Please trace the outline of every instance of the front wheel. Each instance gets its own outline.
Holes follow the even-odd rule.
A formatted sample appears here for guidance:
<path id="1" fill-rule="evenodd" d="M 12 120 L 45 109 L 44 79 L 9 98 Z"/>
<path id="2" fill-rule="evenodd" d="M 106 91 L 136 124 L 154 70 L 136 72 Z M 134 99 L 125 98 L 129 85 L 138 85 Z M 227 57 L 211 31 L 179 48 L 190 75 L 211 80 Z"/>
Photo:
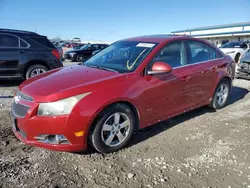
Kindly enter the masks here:
<path id="1" fill-rule="evenodd" d="M 85 58 L 84 59 L 84 55 L 78 55 L 76 58 L 77 62 L 83 62 Z"/>
<path id="2" fill-rule="evenodd" d="M 135 117 L 133 112 L 127 105 L 121 104 L 116 104 L 107 108 L 100 114 L 98 119 L 92 132 L 90 135 L 90 140 L 92 145 L 98 152 L 106 154 L 106 153 L 110 153 L 115 152 L 119 150 L 125 146 L 128 143 L 132 136 L 135 126 Z"/>
<path id="3" fill-rule="evenodd" d="M 215 109 L 220 109 L 224 107 L 225 107 L 229 97 L 230 89 L 230 85 L 228 80 L 224 79 L 218 84 L 218 85 L 216 89 L 212 100 L 209 106 Z"/>

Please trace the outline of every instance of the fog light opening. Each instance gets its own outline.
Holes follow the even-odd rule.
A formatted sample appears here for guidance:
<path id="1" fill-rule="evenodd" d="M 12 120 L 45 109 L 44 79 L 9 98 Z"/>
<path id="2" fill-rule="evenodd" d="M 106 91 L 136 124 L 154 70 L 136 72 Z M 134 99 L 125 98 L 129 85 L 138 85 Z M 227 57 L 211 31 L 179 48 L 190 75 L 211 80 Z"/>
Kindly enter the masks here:
<path id="1" fill-rule="evenodd" d="M 67 138 L 63 135 L 46 135 L 42 134 L 44 135 L 40 135 L 37 137 L 34 138 L 36 139 L 40 142 L 46 143 L 49 144 L 70 144 L 70 143 Z"/>

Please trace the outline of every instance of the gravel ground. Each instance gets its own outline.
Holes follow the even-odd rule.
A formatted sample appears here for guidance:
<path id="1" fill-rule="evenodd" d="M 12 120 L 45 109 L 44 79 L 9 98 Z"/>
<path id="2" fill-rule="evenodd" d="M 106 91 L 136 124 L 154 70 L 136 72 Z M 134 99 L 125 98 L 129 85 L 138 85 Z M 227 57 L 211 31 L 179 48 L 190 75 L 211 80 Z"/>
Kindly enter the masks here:
<path id="1" fill-rule="evenodd" d="M 250 146 L 249 142 L 250 138 L 250 95 L 249 93 L 250 85 L 249 81 L 243 80 L 235 80 L 229 103 L 227 107 L 215 112 L 206 107 L 201 108 L 145 129 L 138 132 L 133 138 L 130 145 L 126 148 L 116 153 L 107 155 L 103 155 L 90 151 L 80 154 L 57 152 L 50 151 L 34 147 L 26 146 L 16 139 L 11 130 L 11 125 L 9 115 L 9 110 L 12 97 L 17 85 L 21 83 L 13 82 L 8 82 L 1 85 L 0 90 L 0 187 L 52 187 L 56 188 L 67 187 L 107 187 L 114 188 L 118 187 L 125 188 L 139 187 L 143 188 L 158 187 L 170 188 L 178 187 L 188 188 L 195 187 L 218 187 L 235 188 L 250 187 Z"/>

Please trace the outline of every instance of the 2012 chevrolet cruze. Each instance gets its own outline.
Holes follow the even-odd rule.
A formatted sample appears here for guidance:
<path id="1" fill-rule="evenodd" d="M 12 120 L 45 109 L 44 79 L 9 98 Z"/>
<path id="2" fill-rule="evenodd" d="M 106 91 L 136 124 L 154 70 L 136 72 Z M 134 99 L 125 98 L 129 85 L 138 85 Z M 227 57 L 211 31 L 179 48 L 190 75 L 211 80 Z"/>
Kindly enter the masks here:
<path id="1" fill-rule="evenodd" d="M 216 109 L 224 107 L 228 99 L 234 76 L 235 64 L 231 57 L 225 55 L 217 48 L 205 41 L 185 36 L 168 35 L 164 36 L 157 35 L 132 38 L 116 42 L 91 58 L 83 64 L 54 70 L 48 72 L 30 79 L 21 84 L 13 101 L 12 109 L 13 131 L 18 138 L 25 143 L 54 150 L 75 152 L 87 149 L 87 145 L 91 144 L 96 150 L 102 153 L 108 153 L 116 151 L 124 147 L 130 140 L 134 130 L 140 129 L 196 108 L 206 105 Z"/>

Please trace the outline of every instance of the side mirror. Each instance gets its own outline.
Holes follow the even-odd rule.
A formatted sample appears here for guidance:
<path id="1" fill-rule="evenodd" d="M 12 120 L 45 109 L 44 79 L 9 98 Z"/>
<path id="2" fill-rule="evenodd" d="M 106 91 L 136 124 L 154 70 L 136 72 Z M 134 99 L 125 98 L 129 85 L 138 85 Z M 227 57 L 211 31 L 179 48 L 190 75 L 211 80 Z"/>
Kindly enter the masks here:
<path id="1" fill-rule="evenodd" d="M 149 73 L 147 74 L 152 75 L 161 74 L 170 73 L 172 71 L 172 67 L 168 64 L 163 62 L 155 62 L 152 67 L 152 70 L 147 72 Z"/>

